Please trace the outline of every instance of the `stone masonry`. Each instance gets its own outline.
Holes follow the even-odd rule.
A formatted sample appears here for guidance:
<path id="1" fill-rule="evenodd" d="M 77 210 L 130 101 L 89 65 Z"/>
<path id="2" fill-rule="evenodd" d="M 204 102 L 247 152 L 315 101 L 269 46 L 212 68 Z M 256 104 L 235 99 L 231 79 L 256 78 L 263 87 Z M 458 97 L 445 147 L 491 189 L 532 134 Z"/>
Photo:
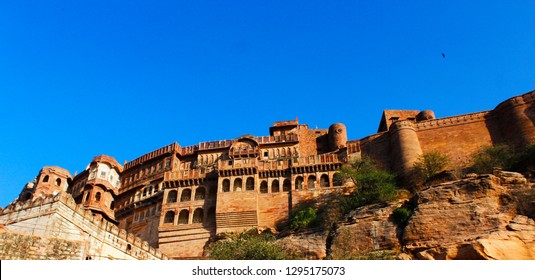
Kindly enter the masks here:
<path id="1" fill-rule="evenodd" d="M 345 126 L 339 123 L 331 125 L 328 129 L 312 129 L 296 120 L 276 122 L 270 127 L 268 136 L 243 135 L 235 139 L 199 143 L 198 145 L 183 147 L 175 142 L 120 165 L 112 156 L 101 155 L 94 158 L 86 170 L 72 177 L 68 171 L 58 167 L 44 167 L 33 182 L 27 183 L 18 198 L 0 214 L 6 228 L 13 231 L 13 212 L 24 203 L 60 193 L 72 196 L 73 203 L 82 207 L 97 219 L 115 226 L 129 236 L 141 240 L 172 258 L 202 258 L 204 249 L 217 234 L 254 228 L 274 228 L 289 218 L 293 206 L 300 202 L 328 192 L 346 187 L 335 177 L 343 163 L 366 156 L 370 157 L 386 168 L 403 175 L 410 171 L 415 161 L 422 153 L 437 151 L 448 156 L 451 166 L 468 166 L 472 154 L 485 146 L 504 144 L 519 148 L 535 142 L 535 91 L 505 100 L 493 110 L 437 119 L 431 110 L 387 110 L 383 113 L 377 133 L 358 140 L 348 140 Z"/>

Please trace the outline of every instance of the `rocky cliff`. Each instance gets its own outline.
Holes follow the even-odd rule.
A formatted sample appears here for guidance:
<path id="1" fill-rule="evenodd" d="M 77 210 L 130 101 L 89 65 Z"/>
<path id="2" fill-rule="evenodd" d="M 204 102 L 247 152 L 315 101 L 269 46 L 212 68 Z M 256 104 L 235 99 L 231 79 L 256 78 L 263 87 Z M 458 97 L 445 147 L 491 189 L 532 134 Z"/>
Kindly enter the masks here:
<path id="1" fill-rule="evenodd" d="M 394 258 L 413 259 L 535 259 L 535 191 L 534 184 L 527 181 L 521 174 L 501 171 L 497 171 L 494 175 L 474 175 L 464 179 L 436 185 L 418 192 L 411 202 L 400 200 L 384 205 L 372 205 L 358 208 L 346 216 L 329 235 L 324 235 L 325 249 L 317 246 L 319 234 L 312 235 L 313 242 L 303 242 L 307 237 L 291 237 L 285 241 L 299 240 L 299 244 L 316 244 L 310 247 L 308 255 L 346 259 L 379 251 L 395 252 Z M 395 222 L 392 212 L 403 205 L 413 208 L 413 213 L 407 223 L 400 225 Z"/>

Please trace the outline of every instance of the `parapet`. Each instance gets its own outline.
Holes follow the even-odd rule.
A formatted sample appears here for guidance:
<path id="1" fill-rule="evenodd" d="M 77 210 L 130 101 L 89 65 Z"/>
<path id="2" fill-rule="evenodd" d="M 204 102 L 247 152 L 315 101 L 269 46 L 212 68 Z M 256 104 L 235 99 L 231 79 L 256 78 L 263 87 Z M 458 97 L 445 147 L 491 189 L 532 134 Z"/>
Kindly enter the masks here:
<path id="1" fill-rule="evenodd" d="M 298 120 L 290 120 L 286 121 L 282 121 L 274 122 L 273 127 L 290 126 L 297 126 L 298 124 Z"/>
<path id="2" fill-rule="evenodd" d="M 181 151 L 181 147 L 176 142 L 171 144 L 144 155 L 134 160 L 129 162 L 124 165 L 124 170 L 129 169 L 135 166 L 143 163 L 147 161 L 162 155 L 170 153 L 179 152 Z"/>
<path id="3" fill-rule="evenodd" d="M 60 203 L 73 211 L 84 218 L 71 219 L 70 222 L 77 223 L 79 227 L 88 226 L 84 221 L 109 234 L 97 235 L 103 238 L 109 239 L 107 243 L 123 252 L 136 258 L 145 259 L 149 256 L 159 259 L 169 259 L 157 249 L 150 247 L 147 242 L 140 239 L 113 224 L 98 216 L 93 216 L 92 211 L 85 209 L 81 204 L 76 204 L 73 198 L 69 194 L 63 193 L 53 196 L 49 196 L 24 203 L 17 203 L 9 205 L 7 208 L 0 211 L 0 216 L 2 216 L 36 207 L 40 207 L 44 211 L 50 212 L 50 207 L 42 207 L 54 203 Z M 72 218 L 74 213 L 67 215 Z"/>

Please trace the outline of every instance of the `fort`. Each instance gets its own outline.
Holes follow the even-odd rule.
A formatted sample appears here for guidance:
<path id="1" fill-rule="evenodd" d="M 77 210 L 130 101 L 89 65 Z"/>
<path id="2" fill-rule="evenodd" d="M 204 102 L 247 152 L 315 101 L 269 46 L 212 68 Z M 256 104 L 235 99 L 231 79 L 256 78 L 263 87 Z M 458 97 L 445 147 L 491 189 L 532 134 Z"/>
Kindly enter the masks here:
<path id="1" fill-rule="evenodd" d="M 0 224 L 11 233 L 71 239 L 52 234 L 52 229 L 58 230 L 66 224 L 70 227 L 83 228 L 82 233 L 86 235 L 95 227 L 91 240 L 86 238 L 82 241 L 94 245 L 89 248 L 97 248 L 101 242 L 114 249 L 76 253 L 73 257 L 92 255 L 126 258 L 201 258 L 207 245 L 217 234 L 255 228 L 263 229 L 274 228 L 279 223 L 288 219 L 294 206 L 300 202 L 334 190 L 350 187 L 338 178 L 337 172 L 344 163 L 366 156 L 402 176 L 411 171 L 414 163 L 421 154 L 432 151 L 440 152 L 448 157 L 451 166 L 468 166 L 472 154 L 486 146 L 505 144 L 518 149 L 535 142 L 535 90 L 506 100 L 492 110 L 437 119 L 432 111 L 396 110 L 384 110 L 377 133 L 361 139 L 349 140 L 344 125 L 338 122 L 327 129 L 312 129 L 296 120 L 276 122 L 270 127 L 268 136 L 243 135 L 235 139 L 200 143 L 196 145 L 184 147 L 174 143 L 150 152 L 121 166 L 112 156 L 100 155 L 93 158 L 86 170 L 73 177 L 68 170 L 55 166 L 44 167 L 33 181 L 25 186 L 16 200 L 0 213 Z M 45 220 L 60 213 L 62 223 Z M 44 225 L 46 229 L 37 234 L 33 225 Z"/>

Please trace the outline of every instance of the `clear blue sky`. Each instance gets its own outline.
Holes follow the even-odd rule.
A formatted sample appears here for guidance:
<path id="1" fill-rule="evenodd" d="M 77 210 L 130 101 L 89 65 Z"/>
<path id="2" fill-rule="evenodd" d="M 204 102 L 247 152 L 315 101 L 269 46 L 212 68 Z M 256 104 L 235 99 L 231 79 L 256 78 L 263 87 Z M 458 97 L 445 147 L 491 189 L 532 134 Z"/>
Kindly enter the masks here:
<path id="1" fill-rule="evenodd" d="M 323 129 L 336 122 L 346 123 L 349 139 L 359 139 L 375 132 L 383 109 L 432 109 L 440 117 L 491 109 L 507 98 L 535 89 L 535 0 L 485 1 L 234 1 L 87 1 L 21 1 L 0 1 L 0 206 L 5 206 L 17 196 L 25 183 L 32 180 L 43 166 L 59 165 L 73 172 L 82 171 L 95 155 L 106 154 L 113 156 L 121 163 L 173 142 L 186 146 L 212 140 L 233 139 L 243 134 L 268 135 L 268 127 L 275 121 L 299 118 L 299 122 Z"/>

